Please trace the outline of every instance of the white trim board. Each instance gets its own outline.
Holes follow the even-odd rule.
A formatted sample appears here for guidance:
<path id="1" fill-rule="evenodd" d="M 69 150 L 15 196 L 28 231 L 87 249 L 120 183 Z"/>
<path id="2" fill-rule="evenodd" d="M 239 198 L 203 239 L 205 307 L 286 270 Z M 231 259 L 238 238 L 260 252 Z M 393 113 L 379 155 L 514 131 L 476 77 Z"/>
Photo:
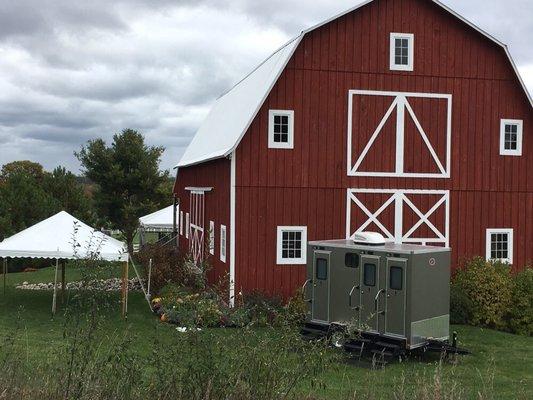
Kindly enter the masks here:
<path id="1" fill-rule="evenodd" d="M 347 155 L 347 176 L 399 177 L 426 178 L 450 178 L 451 164 L 452 107 L 452 94 L 378 91 L 366 90 L 349 90 L 348 94 Z M 353 160 L 353 98 L 358 95 L 363 96 L 377 96 L 394 98 L 391 104 L 367 143 L 354 164 Z M 446 132 L 446 160 L 440 160 L 434 149 L 408 100 L 410 98 L 443 99 L 447 101 Z M 395 110 L 396 112 L 396 160 L 395 171 L 386 172 L 382 171 L 358 171 L 370 149 Z M 420 172 L 408 173 L 404 172 L 404 147 L 405 125 L 405 114 L 409 115 L 413 121 L 434 162 L 439 169 L 440 173 L 424 173 Z"/>
<path id="2" fill-rule="evenodd" d="M 450 215 L 450 192 L 446 190 L 373 189 L 351 189 L 347 189 L 346 212 L 346 239 L 352 239 L 356 233 L 364 232 L 367 227 L 373 223 L 381 230 L 387 241 L 398 243 L 420 243 L 424 244 L 431 243 L 435 244 L 440 243 L 449 246 L 449 237 L 450 229 L 449 225 Z M 357 194 L 389 194 L 391 195 L 373 214 L 357 196 Z M 434 202 L 434 203 L 426 213 L 421 212 L 408 197 L 408 195 L 437 195 L 442 196 Z M 394 203 L 394 209 L 395 215 L 393 232 L 387 229 L 379 220 L 379 215 Z M 354 204 L 369 218 L 354 231 L 351 228 L 351 212 L 352 204 Z M 414 225 L 405 232 L 403 230 L 403 212 L 405 204 L 420 218 Z M 444 233 L 432 224 L 429 219 L 441 207 L 445 207 L 445 220 Z M 435 237 L 429 238 L 420 238 L 412 236 L 417 229 L 424 224 L 427 225 L 435 235 Z"/>

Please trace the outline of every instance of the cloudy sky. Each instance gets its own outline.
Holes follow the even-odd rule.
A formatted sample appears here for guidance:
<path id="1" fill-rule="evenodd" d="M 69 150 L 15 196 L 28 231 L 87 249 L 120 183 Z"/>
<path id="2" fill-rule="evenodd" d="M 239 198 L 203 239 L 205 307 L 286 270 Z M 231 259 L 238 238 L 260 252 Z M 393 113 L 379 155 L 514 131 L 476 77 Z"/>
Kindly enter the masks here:
<path id="1" fill-rule="evenodd" d="M 0 164 L 19 159 L 29 159 L 40 162 L 48 169 L 60 164 L 76 172 L 79 166 L 73 152 L 89 139 L 99 137 L 109 140 L 115 132 L 127 127 L 142 131 L 150 144 L 166 146 L 162 167 L 171 168 L 176 163 L 216 97 L 231 86 L 276 48 L 306 28 L 357 4 L 360 0 L 101 0 L 82 1 L 62 0 L 0 0 Z M 529 0 L 445 0 L 446 4 L 509 45 L 527 86 L 533 93 L 533 54 L 529 40 L 533 35 L 533 2 Z"/>

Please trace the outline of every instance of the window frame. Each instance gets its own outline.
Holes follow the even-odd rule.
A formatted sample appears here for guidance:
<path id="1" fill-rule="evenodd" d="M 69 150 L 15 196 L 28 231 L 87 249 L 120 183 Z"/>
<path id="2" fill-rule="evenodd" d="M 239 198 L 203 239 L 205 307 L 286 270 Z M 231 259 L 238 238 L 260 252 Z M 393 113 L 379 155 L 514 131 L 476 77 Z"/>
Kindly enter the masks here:
<path id="1" fill-rule="evenodd" d="M 185 219 L 186 217 L 185 228 L 185 235 L 186 239 L 189 239 L 190 223 L 190 216 L 188 212 L 186 212 Z"/>
<path id="2" fill-rule="evenodd" d="M 404 33 L 390 32 L 390 71 L 414 71 L 414 34 L 410 33 Z M 394 41 L 397 39 L 408 39 L 408 65 L 400 65 L 396 64 L 395 55 L 396 46 Z"/>
<path id="3" fill-rule="evenodd" d="M 268 148 L 275 149 L 294 149 L 294 110 L 278 110 L 270 109 L 269 111 L 268 134 Z M 288 116 L 288 142 L 274 142 L 274 118 L 277 116 Z"/>
<path id="4" fill-rule="evenodd" d="M 221 224 L 220 227 L 220 261 L 224 262 L 225 264 L 226 260 L 226 249 L 227 245 L 226 240 L 227 242 L 227 235 L 226 237 L 227 230 L 226 226 Z"/>
<path id="5" fill-rule="evenodd" d="M 511 119 L 501 119 L 500 126 L 500 155 L 505 156 L 522 156 L 523 127 L 523 120 Z M 507 125 L 517 125 L 517 146 L 516 150 L 511 150 L 505 149 L 505 129 Z"/>
<path id="6" fill-rule="evenodd" d="M 302 265 L 307 263 L 307 226 L 277 226 L 277 240 L 276 247 L 277 261 L 277 265 Z M 297 258 L 284 258 L 282 253 L 283 249 L 283 232 L 301 232 L 301 257 Z"/>
<path id="7" fill-rule="evenodd" d="M 511 264 L 513 263 L 513 254 L 514 240 L 513 236 L 514 230 L 511 228 L 488 228 L 486 231 L 486 260 L 490 260 L 504 262 Z M 492 249 L 492 234 L 507 234 L 508 240 L 508 258 L 496 259 L 491 257 Z"/>
<path id="8" fill-rule="evenodd" d="M 209 223 L 209 253 L 212 255 L 214 255 L 215 245 L 215 226 L 214 221 L 211 220 Z"/>

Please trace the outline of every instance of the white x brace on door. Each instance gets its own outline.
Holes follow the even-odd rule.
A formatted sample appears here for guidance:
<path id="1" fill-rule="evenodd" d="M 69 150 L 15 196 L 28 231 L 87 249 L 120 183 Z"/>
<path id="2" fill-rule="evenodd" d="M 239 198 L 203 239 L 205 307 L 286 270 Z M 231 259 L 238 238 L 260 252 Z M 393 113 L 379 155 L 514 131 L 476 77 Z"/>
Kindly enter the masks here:
<path id="1" fill-rule="evenodd" d="M 190 192 L 190 216 L 189 249 L 195 263 L 196 264 L 203 262 L 204 244 L 204 217 L 205 195 L 203 191 L 193 191 Z"/>
<path id="2" fill-rule="evenodd" d="M 405 190 L 383 189 L 347 189 L 346 238 L 351 240 L 356 233 L 364 232 L 371 225 L 378 228 L 388 241 L 398 243 L 442 244 L 449 247 L 449 191 L 443 190 Z M 370 211 L 370 206 L 364 202 L 369 196 L 378 195 L 385 201 L 380 201 L 374 212 Z M 390 206 L 395 210 L 392 217 L 393 223 L 391 227 L 384 222 L 379 219 Z M 414 196 L 421 198 L 425 196 L 426 203 L 430 202 L 427 212 L 422 212 L 415 203 Z M 406 227 L 404 223 L 404 215 L 407 211 L 412 212 L 416 216 L 414 224 L 410 227 Z M 429 237 L 420 237 L 415 234 L 423 225 L 427 226 L 433 235 Z M 444 217 L 438 228 L 430 219 L 439 209 Z M 354 225 L 352 208 L 365 217 Z"/>
<path id="3" fill-rule="evenodd" d="M 450 178 L 451 141 L 452 113 L 452 95 L 448 94 L 375 91 L 363 90 L 350 90 L 348 104 L 347 160 L 347 172 L 349 176 L 400 177 L 425 178 Z M 361 121 L 354 121 L 354 96 L 362 98 L 366 96 L 381 97 L 385 102 L 390 105 L 364 147 L 361 146 L 359 151 L 353 148 L 354 124 Z M 366 171 L 362 169 L 362 165 L 376 141 L 393 114 L 396 120 L 395 133 L 395 161 L 394 170 L 388 171 Z M 438 172 L 416 171 L 405 171 L 406 139 L 406 124 L 408 120 L 413 122 L 425 146 L 424 150 L 428 151 L 435 168 Z M 446 101 L 446 111 L 439 114 L 437 107 L 430 108 L 431 120 L 440 120 L 447 126 L 440 132 L 433 125 L 433 135 L 428 135 L 421 123 L 422 119 L 417 116 L 409 99 L 419 99 L 411 101 Z M 445 154 L 437 155 L 436 136 L 439 142 L 445 143 Z M 355 132 L 360 137 L 365 137 L 371 132 Z M 359 154 L 353 154 L 354 150 Z M 431 141 L 429 137 L 434 137 Z"/>

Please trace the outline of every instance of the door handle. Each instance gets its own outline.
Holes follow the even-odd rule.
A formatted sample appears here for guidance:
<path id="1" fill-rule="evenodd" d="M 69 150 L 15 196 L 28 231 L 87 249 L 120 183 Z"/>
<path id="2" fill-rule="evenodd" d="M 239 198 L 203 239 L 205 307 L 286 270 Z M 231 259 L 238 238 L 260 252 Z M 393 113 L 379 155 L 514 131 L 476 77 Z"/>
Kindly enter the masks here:
<path id="1" fill-rule="evenodd" d="M 386 291 L 385 289 L 380 289 L 377 293 L 374 300 L 375 302 L 375 311 L 377 314 L 378 310 L 378 303 L 380 294 L 384 293 L 385 295 Z"/>
<path id="2" fill-rule="evenodd" d="M 305 298 L 306 290 L 307 285 L 313 282 L 312 279 L 307 279 L 309 280 L 306 280 L 302 287 L 302 297 L 304 302 L 312 303 L 312 299 L 311 298 L 307 299 Z"/>
<path id="3" fill-rule="evenodd" d="M 349 307 L 354 310 L 358 310 L 360 306 L 352 307 L 352 298 L 353 292 L 357 289 L 359 289 L 359 286 L 355 285 L 357 286 L 353 286 L 349 294 Z"/>

